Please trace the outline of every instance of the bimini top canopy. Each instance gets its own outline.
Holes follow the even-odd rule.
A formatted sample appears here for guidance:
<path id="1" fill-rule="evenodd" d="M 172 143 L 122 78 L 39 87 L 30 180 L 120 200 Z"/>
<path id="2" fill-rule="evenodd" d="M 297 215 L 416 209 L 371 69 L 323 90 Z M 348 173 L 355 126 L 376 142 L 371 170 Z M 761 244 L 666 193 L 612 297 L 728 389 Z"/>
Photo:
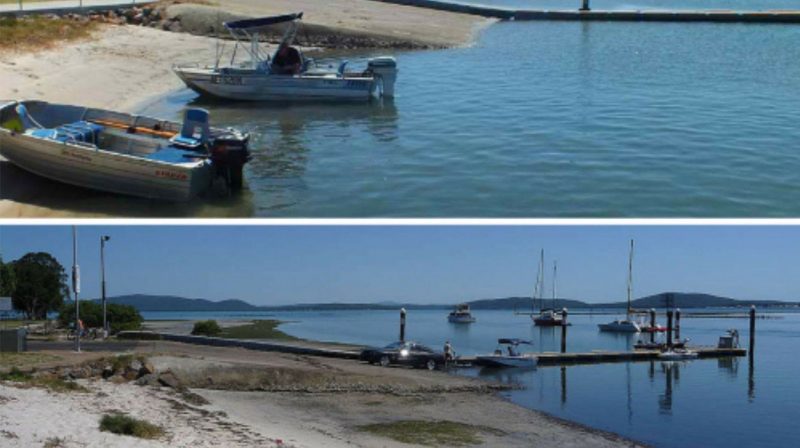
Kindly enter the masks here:
<path id="1" fill-rule="evenodd" d="M 225 22 L 223 25 L 230 30 L 247 30 L 247 31 L 256 29 L 271 25 L 294 21 L 302 18 L 303 12 L 298 13 L 259 18 L 247 19 L 229 22 Z"/>
<path id="2" fill-rule="evenodd" d="M 532 341 L 523 340 L 515 338 L 501 338 L 503 339 L 498 339 L 498 344 L 508 344 L 512 345 L 527 344 L 531 344 L 532 346 Z"/>

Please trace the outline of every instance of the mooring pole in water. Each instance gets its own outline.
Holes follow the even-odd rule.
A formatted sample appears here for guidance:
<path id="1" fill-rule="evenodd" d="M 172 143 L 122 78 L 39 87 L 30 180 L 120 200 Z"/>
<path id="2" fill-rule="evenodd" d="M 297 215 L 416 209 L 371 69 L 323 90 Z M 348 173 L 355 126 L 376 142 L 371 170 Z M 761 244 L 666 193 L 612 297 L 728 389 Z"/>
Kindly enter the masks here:
<path id="1" fill-rule="evenodd" d="M 672 334 L 673 336 L 673 311 L 668 309 L 667 313 L 667 339 L 666 337 L 667 347 L 671 350 L 673 343 Z"/>
<path id="2" fill-rule="evenodd" d="M 567 330 L 568 326 L 567 318 L 568 314 L 568 310 L 564 307 L 562 310 L 561 334 L 561 353 L 566 353 Z"/>
<path id="3" fill-rule="evenodd" d="M 755 335 L 755 327 L 756 313 L 756 309 L 754 305 L 752 305 L 749 314 L 749 345 L 748 354 L 751 361 L 754 355 Z"/>
<path id="4" fill-rule="evenodd" d="M 675 340 L 680 340 L 680 333 L 681 329 L 680 324 L 681 312 L 679 308 L 677 308 L 675 314 Z"/>
<path id="5" fill-rule="evenodd" d="M 580 9 L 580 11 L 590 11 L 591 9 L 590 10 L 589 0 L 582 0 L 582 5 Z"/>
<path id="6" fill-rule="evenodd" d="M 651 328 L 650 337 L 650 342 L 653 343 L 655 342 L 655 338 L 656 316 L 656 310 L 653 308 L 651 308 L 649 314 L 650 312 L 650 322 Z"/>
<path id="7" fill-rule="evenodd" d="M 401 308 L 400 313 L 400 334 L 399 338 L 400 342 L 405 341 L 405 337 L 406 315 L 406 310 L 405 308 Z"/>

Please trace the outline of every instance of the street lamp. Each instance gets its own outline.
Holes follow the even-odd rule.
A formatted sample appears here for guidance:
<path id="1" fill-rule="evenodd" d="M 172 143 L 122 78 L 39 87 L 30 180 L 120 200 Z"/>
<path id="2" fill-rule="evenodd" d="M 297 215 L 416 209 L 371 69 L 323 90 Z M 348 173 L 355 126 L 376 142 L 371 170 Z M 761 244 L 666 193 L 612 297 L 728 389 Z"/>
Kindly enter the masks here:
<path id="1" fill-rule="evenodd" d="M 110 240 L 110 236 L 105 235 L 100 237 L 100 246 L 101 268 L 101 291 L 102 295 L 103 317 L 103 337 L 106 338 L 108 337 L 109 331 L 107 320 L 107 308 L 106 287 L 105 274 L 104 257 L 105 243 Z"/>
<path id="2" fill-rule="evenodd" d="M 75 348 L 76 352 L 80 352 L 80 338 L 81 334 L 79 309 L 80 309 L 79 301 L 80 283 L 80 271 L 77 262 L 77 230 L 74 224 L 72 229 L 73 249 L 72 284 L 72 288 L 75 300 L 75 309 L 76 313 L 75 320 Z"/>

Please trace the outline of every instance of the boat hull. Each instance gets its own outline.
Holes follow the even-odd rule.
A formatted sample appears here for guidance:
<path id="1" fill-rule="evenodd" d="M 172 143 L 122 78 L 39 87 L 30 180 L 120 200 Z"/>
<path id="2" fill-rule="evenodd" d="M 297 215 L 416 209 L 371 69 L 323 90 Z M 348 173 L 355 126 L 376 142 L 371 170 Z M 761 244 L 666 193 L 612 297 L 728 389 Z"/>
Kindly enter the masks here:
<path id="1" fill-rule="evenodd" d="M 608 332 L 627 333 L 638 333 L 641 331 L 637 326 L 629 325 L 631 326 L 626 325 L 606 324 L 598 324 L 600 331 Z"/>
<path id="2" fill-rule="evenodd" d="M 200 94 L 219 98 L 243 101 L 329 100 L 344 101 L 367 101 L 372 97 L 377 85 L 376 79 L 363 77 L 316 76 L 288 75 L 273 75 L 258 73 L 249 73 L 221 74 L 210 69 L 176 67 L 174 71 L 188 87 Z"/>
<path id="3" fill-rule="evenodd" d="M 212 177 L 212 168 L 209 162 L 204 161 L 175 165 L 78 145 L 67 144 L 33 137 L 0 129 L 0 154 L 10 162 L 27 171 L 49 179 L 85 188 L 133 196 L 171 201 L 186 201 L 209 188 Z"/>
<path id="4" fill-rule="evenodd" d="M 471 316 L 454 316 L 450 315 L 447 320 L 451 323 L 472 323 L 477 322 L 475 318 Z"/>
<path id="5" fill-rule="evenodd" d="M 536 357 L 532 356 L 521 356 L 517 357 L 505 356 L 490 355 L 486 356 L 476 356 L 476 362 L 480 365 L 491 367 L 535 367 L 538 361 Z"/>

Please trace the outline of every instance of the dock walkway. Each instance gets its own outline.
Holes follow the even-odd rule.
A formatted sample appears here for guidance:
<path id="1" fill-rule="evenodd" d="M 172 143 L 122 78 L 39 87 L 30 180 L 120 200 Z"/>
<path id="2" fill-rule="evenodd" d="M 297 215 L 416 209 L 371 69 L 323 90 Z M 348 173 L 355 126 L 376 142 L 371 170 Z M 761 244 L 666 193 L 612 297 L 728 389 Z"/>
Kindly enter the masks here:
<path id="1" fill-rule="evenodd" d="M 584 11 L 578 10 L 579 1 L 575 0 L 575 10 L 544 10 L 514 9 L 485 5 L 471 4 L 437 0 L 372 0 L 388 3 L 475 15 L 503 20 L 518 20 L 522 21 L 545 20 L 584 21 L 624 21 L 647 22 L 696 22 L 751 23 L 800 23 L 800 10 L 735 11 L 731 10 L 596 10 Z"/>
<path id="2" fill-rule="evenodd" d="M 556 366 L 567 365 L 646 361 L 657 360 L 660 352 L 655 350 L 637 350 L 628 352 L 618 352 L 598 351 L 579 353 L 544 352 L 536 354 L 538 358 L 538 366 Z M 725 349 L 710 347 L 696 347 L 691 349 L 698 353 L 698 359 L 746 356 L 747 350 L 743 348 Z M 470 365 L 481 365 L 475 357 L 462 356 L 458 358 L 459 364 Z"/>

